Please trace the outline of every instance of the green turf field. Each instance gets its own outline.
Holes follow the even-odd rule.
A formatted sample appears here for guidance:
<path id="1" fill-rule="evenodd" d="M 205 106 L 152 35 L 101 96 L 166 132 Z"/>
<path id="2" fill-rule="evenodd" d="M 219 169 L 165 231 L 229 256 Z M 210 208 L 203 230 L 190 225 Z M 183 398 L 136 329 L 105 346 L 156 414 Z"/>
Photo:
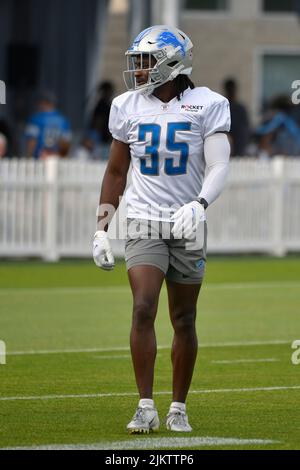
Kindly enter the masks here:
<path id="1" fill-rule="evenodd" d="M 159 433 L 148 436 L 129 436 L 124 430 L 134 411 L 138 400 L 128 346 L 132 303 L 124 265 L 120 263 L 113 273 L 101 272 L 90 262 L 67 262 L 51 265 L 36 262 L 18 263 L 0 263 L 0 340 L 5 341 L 7 349 L 7 365 L 0 365 L 0 447 L 77 446 L 128 448 L 226 449 L 300 449 L 300 367 L 291 364 L 292 342 L 300 338 L 300 258 L 275 259 L 245 258 L 212 258 L 208 264 L 206 281 L 199 300 L 198 327 L 200 349 L 188 404 L 188 412 L 193 432 L 183 436 L 166 431 L 163 424 Z M 168 316 L 165 287 L 162 292 L 157 322 L 157 333 L 159 348 L 156 367 L 155 401 L 163 422 L 171 399 L 171 378 L 170 347 L 172 334 Z M 185 441 L 169 440 L 174 437 Z"/>

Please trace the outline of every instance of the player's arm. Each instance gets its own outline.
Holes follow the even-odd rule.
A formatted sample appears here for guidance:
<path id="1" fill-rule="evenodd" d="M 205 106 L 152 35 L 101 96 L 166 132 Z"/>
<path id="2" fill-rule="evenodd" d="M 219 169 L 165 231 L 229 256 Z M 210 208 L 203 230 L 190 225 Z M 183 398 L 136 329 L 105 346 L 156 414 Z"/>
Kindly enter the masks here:
<path id="1" fill-rule="evenodd" d="M 103 205 L 111 205 L 117 211 L 119 204 L 119 199 L 123 194 L 126 187 L 128 170 L 130 165 L 130 156 L 129 145 L 114 139 L 111 146 L 110 155 L 103 181 L 100 198 L 100 207 Z M 108 231 L 108 228 L 112 218 L 113 214 L 109 215 L 104 214 L 98 217 L 98 230 Z"/>
<path id="2" fill-rule="evenodd" d="M 206 139 L 204 143 L 204 154 L 207 168 L 207 172 L 199 198 L 199 202 L 204 201 L 205 209 L 215 201 L 219 197 L 225 186 L 229 170 L 230 153 L 231 151 L 229 140 L 225 133 L 215 133 Z"/>
<path id="3" fill-rule="evenodd" d="M 217 100 L 207 109 L 204 125 L 204 154 L 207 170 L 201 192 L 198 199 L 204 201 L 205 208 L 213 203 L 220 195 L 224 188 L 229 169 L 229 164 L 231 149 L 230 143 L 227 134 L 230 130 L 231 126 L 231 121 L 230 108 L 228 100 L 219 96 Z"/>
<path id="4" fill-rule="evenodd" d="M 229 167 L 229 163 L 231 148 L 226 132 L 229 132 L 231 125 L 230 109 L 228 100 L 213 93 L 212 97 L 217 97 L 207 109 L 204 121 L 203 133 L 204 149 L 204 156 L 207 168 L 207 172 L 200 194 L 191 202 L 185 205 L 176 212 L 173 217 L 174 225 L 172 232 L 176 238 L 180 238 L 180 234 L 188 239 L 193 238 L 201 222 L 206 220 L 205 209 L 215 201 L 224 188 Z"/>
<path id="5" fill-rule="evenodd" d="M 208 171 L 205 178 L 201 192 L 195 200 L 179 209 L 174 215 L 172 219 L 175 223 L 172 232 L 176 238 L 184 235 L 188 239 L 193 237 L 198 228 L 200 223 L 206 220 L 205 209 L 216 200 L 224 188 L 229 168 L 230 150 L 231 152 L 228 136 L 224 133 L 215 133 L 205 139 L 204 146 L 204 155 Z"/>
<path id="6" fill-rule="evenodd" d="M 98 216 L 97 224 L 98 230 L 95 235 L 94 239 L 93 254 L 96 265 L 102 269 L 109 270 L 113 269 L 114 265 L 114 259 L 110 245 L 109 239 L 107 233 L 109 225 L 115 212 L 118 208 L 120 198 L 123 194 L 126 187 L 128 170 L 130 165 L 130 154 L 129 145 L 114 139 L 111 146 L 110 156 L 102 184 L 100 199 L 100 208 L 108 205 L 115 210 L 106 212 Z"/>

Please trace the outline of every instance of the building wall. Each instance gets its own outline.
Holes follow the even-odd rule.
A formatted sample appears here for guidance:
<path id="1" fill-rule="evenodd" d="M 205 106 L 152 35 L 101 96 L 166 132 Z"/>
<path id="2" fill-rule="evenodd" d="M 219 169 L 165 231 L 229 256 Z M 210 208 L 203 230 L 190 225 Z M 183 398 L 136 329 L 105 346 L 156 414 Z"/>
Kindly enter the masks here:
<path id="1" fill-rule="evenodd" d="M 125 85 L 123 79 L 123 72 L 126 66 L 125 53 L 128 48 L 129 41 L 127 13 L 114 13 L 110 12 L 108 16 L 105 36 L 103 39 L 103 58 L 100 64 L 101 70 L 100 69 L 101 80 L 108 80 L 113 82 L 116 88 L 116 94 L 124 93 L 125 89 Z"/>
<path id="2" fill-rule="evenodd" d="M 230 0 L 230 10 L 225 12 L 214 12 L 184 11 L 180 16 L 180 28 L 190 35 L 194 44 L 195 56 L 193 78 L 196 84 L 207 86 L 217 91 L 222 92 L 222 81 L 229 76 L 238 79 L 240 86 L 240 97 L 250 111 L 253 122 L 257 121 L 261 102 L 260 97 L 261 80 L 259 60 L 263 50 L 274 50 L 292 51 L 300 50 L 300 22 L 295 14 L 267 14 L 262 12 L 262 0 Z M 108 30 L 106 51 L 102 70 L 105 78 L 114 80 L 117 87 L 117 93 L 125 92 L 122 75 L 125 65 L 124 53 L 128 46 L 129 38 L 127 31 L 127 18 L 128 12 L 125 8 L 122 12 L 111 11 Z"/>
<path id="3" fill-rule="evenodd" d="M 184 31 L 191 35 L 194 43 L 195 56 L 193 77 L 196 83 L 211 87 L 217 91 L 221 92 L 223 79 L 230 76 L 236 78 L 240 84 L 240 97 L 248 107 L 254 121 L 258 118 L 260 103 L 260 98 L 259 94 L 261 85 L 260 66 L 260 56 L 263 50 L 283 51 L 300 50 L 300 25 L 296 15 L 271 15 L 263 14 L 258 10 L 256 15 L 251 17 L 241 16 L 241 5 L 236 15 L 232 14 L 220 13 L 201 14 L 200 12 L 189 12 L 184 14 L 181 26 Z M 247 12 L 246 5 L 252 3 L 245 0 L 239 0 L 240 4 L 244 4 Z"/>

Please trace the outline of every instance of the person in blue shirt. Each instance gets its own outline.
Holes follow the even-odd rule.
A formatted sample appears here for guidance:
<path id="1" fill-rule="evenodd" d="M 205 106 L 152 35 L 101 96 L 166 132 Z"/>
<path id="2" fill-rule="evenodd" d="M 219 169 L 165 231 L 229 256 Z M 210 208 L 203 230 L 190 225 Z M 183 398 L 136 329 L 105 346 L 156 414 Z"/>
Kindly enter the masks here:
<path id="1" fill-rule="evenodd" d="M 269 115 L 265 122 L 256 129 L 256 135 L 259 139 L 259 148 L 267 156 L 281 155 L 292 156 L 300 156 L 300 128 L 292 113 L 293 107 L 288 96 L 281 95 L 274 98 L 271 104 Z"/>
<path id="2" fill-rule="evenodd" d="M 27 124 L 25 132 L 26 144 L 26 155 L 28 158 L 41 159 L 54 154 L 63 157 L 67 156 L 70 148 L 71 140 L 72 136 L 70 123 L 56 108 L 56 98 L 51 92 L 45 92 L 40 95 L 38 101 L 37 112 L 30 118 Z"/>

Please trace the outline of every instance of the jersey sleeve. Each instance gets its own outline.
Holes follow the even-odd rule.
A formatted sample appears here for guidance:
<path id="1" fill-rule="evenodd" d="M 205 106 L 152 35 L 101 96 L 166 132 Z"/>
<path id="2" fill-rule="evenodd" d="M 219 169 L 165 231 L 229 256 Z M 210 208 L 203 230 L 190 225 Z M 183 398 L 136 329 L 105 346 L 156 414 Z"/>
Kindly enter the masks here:
<path id="1" fill-rule="evenodd" d="M 229 102 L 225 97 L 223 99 L 213 103 L 209 107 L 205 118 L 204 127 L 204 139 L 218 132 L 229 132 L 231 127 L 231 118 Z"/>
<path id="2" fill-rule="evenodd" d="M 120 105 L 114 100 L 111 107 L 109 121 L 109 130 L 113 138 L 124 143 L 128 144 L 127 125 L 127 120 L 124 113 L 120 107 Z"/>

